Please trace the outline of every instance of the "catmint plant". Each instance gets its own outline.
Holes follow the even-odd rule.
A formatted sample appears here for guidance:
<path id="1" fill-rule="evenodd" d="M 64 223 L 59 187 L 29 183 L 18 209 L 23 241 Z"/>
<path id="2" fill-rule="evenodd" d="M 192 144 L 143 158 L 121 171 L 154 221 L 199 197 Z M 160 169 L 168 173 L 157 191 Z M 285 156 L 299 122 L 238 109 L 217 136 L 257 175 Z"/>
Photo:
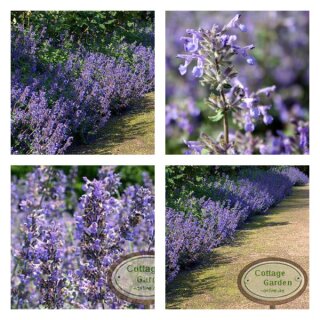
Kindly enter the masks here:
<path id="1" fill-rule="evenodd" d="M 47 308 L 52 309 L 61 308 L 63 305 L 63 293 L 64 281 L 62 275 L 62 258 L 64 254 L 64 244 L 62 232 L 64 227 L 61 223 L 62 215 L 65 209 L 65 189 L 66 177 L 60 172 L 53 171 L 49 168 L 39 168 L 29 175 L 24 192 L 23 199 L 18 203 L 16 209 L 20 211 L 20 216 L 17 220 L 13 219 L 13 223 L 20 223 L 21 236 L 11 239 L 14 241 L 19 241 L 16 248 L 13 252 L 14 264 L 14 269 L 19 275 L 19 282 L 13 281 L 12 284 L 13 298 L 12 303 L 14 308 L 27 308 L 33 305 L 34 301 L 38 299 L 38 305 Z M 33 285 L 39 288 L 38 292 L 31 292 Z"/>
<path id="2" fill-rule="evenodd" d="M 32 309 L 36 308 L 57 309 L 65 308 L 98 309 L 144 308 L 144 305 L 135 305 L 119 298 L 111 291 L 106 276 L 110 268 L 121 256 L 129 253 L 154 250 L 154 189 L 153 182 L 146 171 L 141 175 L 142 185 L 130 185 L 122 190 L 120 174 L 115 173 L 115 167 L 100 167 L 97 178 L 90 180 L 85 177 L 81 196 L 76 188 L 78 172 L 77 167 L 71 168 L 68 174 L 53 167 L 38 167 L 21 179 L 13 177 L 11 186 L 12 194 L 12 253 L 11 306 L 15 309 Z"/>
<path id="3" fill-rule="evenodd" d="M 194 11 L 190 12 L 167 12 L 167 29 L 166 64 L 167 68 L 166 87 L 166 153 L 175 154 L 183 152 L 187 154 L 309 154 L 308 98 L 309 86 L 309 12 L 293 11 L 245 12 L 240 18 L 238 14 L 224 26 L 224 21 L 230 20 L 230 12 L 211 12 Z M 234 54 L 225 60 L 231 65 L 219 66 L 223 75 L 222 80 L 226 80 L 232 87 L 223 89 L 227 104 L 238 94 L 239 104 L 227 109 L 227 120 L 229 147 L 226 149 L 222 95 L 215 96 L 211 86 L 216 80 L 217 71 L 214 64 L 214 56 L 208 60 L 208 56 L 216 52 L 219 56 L 227 50 L 222 46 L 230 47 L 229 52 Z M 182 38 L 182 45 L 179 39 L 188 26 L 197 26 L 200 22 L 202 30 L 187 30 L 189 34 Z M 223 72 L 229 66 L 233 67 L 233 72 L 238 74 L 227 80 Z M 214 40 L 211 49 L 205 46 L 205 30 Z M 196 114 L 188 107 L 189 101 L 193 101 L 200 113 Z M 198 81 L 203 82 L 205 76 L 212 76 L 216 79 L 200 86 Z M 183 43 L 185 48 L 182 61 L 176 58 L 177 53 L 181 53 Z M 270 88 L 268 97 L 259 89 L 265 86 Z M 219 34 L 224 41 L 219 45 Z M 214 67 L 210 69 L 209 61 Z M 214 28 L 216 36 L 212 36 Z M 218 26 L 212 27 L 213 22 Z M 205 59 L 198 59 L 201 55 Z M 184 73 L 182 77 L 179 70 Z M 213 95 L 212 101 L 208 100 Z"/>
<path id="4" fill-rule="evenodd" d="M 234 60 L 235 56 L 240 56 L 244 58 L 249 65 L 255 65 L 255 60 L 251 53 L 254 48 L 253 44 L 242 46 L 238 45 L 236 31 L 246 32 L 247 28 L 240 22 L 240 16 L 238 13 L 229 23 L 222 27 L 215 25 L 209 30 L 202 28 L 198 30 L 190 29 L 186 30 L 187 36 L 180 38 L 184 43 L 185 54 L 178 54 L 177 57 L 184 60 L 184 63 L 179 66 L 179 71 L 181 75 L 185 75 L 190 64 L 193 65 L 192 69 L 192 73 L 195 78 L 199 78 L 201 85 L 209 87 L 210 92 L 207 102 L 208 107 L 213 110 L 214 114 L 208 118 L 213 122 L 223 121 L 223 133 L 217 141 L 206 135 L 201 135 L 201 151 L 199 147 L 192 150 L 197 153 L 222 154 L 231 154 L 236 153 L 236 144 L 240 142 L 230 141 L 229 130 L 229 118 L 232 117 L 235 123 L 246 132 L 253 132 L 255 129 L 255 123 L 261 118 L 266 125 L 270 124 L 274 119 L 269 114 L 270 105 L 264 105 L 260 97 L 269 94 L 275 90 L 275 86 L 262 89 L 252 93 L 237 79 L 238 73 L 235 68 Z M 192 149 L 192 145 L 186 144 Z"/>
<path id="5" fill-rule="evenodd" d="M 81 210 L 76 214 L 77 228 L 77 236 L 79 239 L 79 254 L 81 258 L 80 267 L 76 272 L 76 278 L 79 284 L 79 293 L 84 296 L 90 307 L 95 308 L 100 307 L 105 308 L 105 304 L 110 304 L 120 307 L 122 304 L 108 287 L 105 276 L 110 265 L 113 261 L 118 259 L 123 251 L 121 243 L 122 234 L 120 230 L 121 226 L 120 212 L 121 204 L 113 196 L 119 185 L 120 181 L 119 176 L 115 175 L 111 175 L 101 181 L 95 180 L 91 181 L 85 178 L 85 184 L 83 188 L 86 194 L 81 197 L 79 205 Z"/>
<path id="6" fill-rule="evenodd" d="M 11 69 L 11 150 L 13 154 L 65 154 L 73 143 L 89 143 L 97 132 L 108 123 L 110 117 L 136 105 L 143 96 L 154 89 L 154 52 L 152 48 L 137 44 L 120 43 L 115 49 L 115 56 L 109 56 L 103 53 L 94 52 L 73 41 L 71 36 L 63 35 L 60 40 L 52 41 L 46 34 L 46 29 L 35 31 L 32 26 L 28 28 L 21 25 L 13 25 L 11 33 Z M 66 58 L 56 63 L 44 61 L 42 57 L 43 51 L 43 46 L 49 46 L 48 50 L 58 49 L 65 53 Z M 73 44 L 74 50 L 64 46 L 66 42 Z M 124 57 L 130 52 L 130 61 Z"/>

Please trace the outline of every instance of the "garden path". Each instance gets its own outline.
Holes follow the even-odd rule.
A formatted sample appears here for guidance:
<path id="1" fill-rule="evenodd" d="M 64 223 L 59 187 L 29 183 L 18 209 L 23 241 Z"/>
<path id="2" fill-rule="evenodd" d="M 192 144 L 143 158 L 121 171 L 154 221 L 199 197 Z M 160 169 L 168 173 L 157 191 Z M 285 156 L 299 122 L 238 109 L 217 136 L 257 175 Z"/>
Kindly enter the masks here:
<path id="1" fill-rule="evenodd" d="M 135 107 L 121 115 L 118 115 L 111 117 L 106 126 L 98 132 L 95 140 L 88 144 L 77 145 L 73 146 L 68 150 L 67 154 L 150 154 L 154 154 L 154 92 L 153 92 L 146 95 L 141 102 L 142 106 Z"/>
<path id="2" fill-rule="evenodd" d="M 167 308 L 198 309 L 261 309 L 270 307 L 252 302 L 244 297 L 237 288 L 237 277 L 242 267 L 255 260 L 270 256 L 286 258 L 294 261 L 301 265 L 308 273 L 309 265 L 309 186 L 293 187 L 293 193 L 277 206 L 269 210 L 268 214 L 253 216 L 236 234 L 234 241 L 215 249 L 199 267 L 180 273 L 177 277 L 167 288 Z M 286 304 L 277 306 L 277 308 L 298 309 L 308 308 L 309 295 L 307 290 L 297 299 Z"/>

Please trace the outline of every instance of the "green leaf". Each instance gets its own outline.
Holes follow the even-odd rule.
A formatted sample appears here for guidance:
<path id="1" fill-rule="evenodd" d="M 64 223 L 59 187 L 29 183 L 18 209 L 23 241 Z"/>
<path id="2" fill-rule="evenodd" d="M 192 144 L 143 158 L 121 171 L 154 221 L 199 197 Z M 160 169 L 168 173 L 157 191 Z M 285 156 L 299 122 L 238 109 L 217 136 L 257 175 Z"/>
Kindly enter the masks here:
<path id="1" fill-rule="evenodd" d="M 220 82 L 216 88 L 217 91 L 219 92 L 222 90 L 223 86 L 222 82 L 221 84 Z M 222 93 L 220 93 L 220 94 L 221 94 Z"/>
<path id="2" fill-rule="evenodd" d="M 114 24 L 116 21 L 116 19 L 113 19 L 106 21 L 106 24 L 111 25 L 109 24 Z"/>
<path id="3" fill-rule="evenodd" d="M 212 97 L 211 96 L 210 94 L 210 98 L 212 98 L 214 99 L 213 96 L 219 96 L 222 94 L 214 87 L 213 87 L 210 92 L 211 95 L 212 93 Z"/>
<path id="4" fill-rule="evenodd" d="M 216 122 L 221 120 L 224 116 L 224 114 L 222 110 L 220 110 L 215 114 L 217 115 L 212 116 L 210 116 L 207 118 L 213 122 Z"/>
<path id="5" fill-rule="evenodd" d="M 229 78 L 233 78 L 237 76 L 238 74 L 239 73 L 235 72 L 228 75 Z"/>
<path id="6" fill-rule="evenodd" d="M 212 83 L 212 85 L 214 85 L 218 82 L 216 80 L 213 76 L 206 74 L 202 77 L 207 81 L 209 82 L 207 83 Z"/>
<path id="7" fill-rule="evenodd" d="M 204 155 L 208 155 L 209 154 L 209 150 L 205 149 L 202 149 L 201 154 Z"/>

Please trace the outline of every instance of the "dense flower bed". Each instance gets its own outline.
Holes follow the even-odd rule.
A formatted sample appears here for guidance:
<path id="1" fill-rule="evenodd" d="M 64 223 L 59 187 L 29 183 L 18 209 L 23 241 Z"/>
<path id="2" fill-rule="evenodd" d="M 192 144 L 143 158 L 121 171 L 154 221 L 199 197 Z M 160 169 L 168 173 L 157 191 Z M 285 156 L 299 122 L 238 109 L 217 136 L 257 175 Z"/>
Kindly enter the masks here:
<path id="1" fill-rule="evenodd" d="M 73 168 L 68 176 L 62 171 L 48 167 L 37 168 L 22 179 L 12 179 L 12 276 L 11 281 L 12 295 L 11 308 L 47 308 L 51 309 L 68 308 L 114 308 L 139 307 L 117 298 L 110 288 L 106 280 L 107 273 L 112 263 L 118 260 L 120 256 L 133 252 L 154 250 L 154 201 L 153 184 L 148 175 L 144 174 L 144 184 L 128 186 L 121 192 L 120 176 L 109 168 L 100 168 L 99 177 L 91 181 L 84 177 L 83 194 L 79 200 L 73 187 L 77 168 Z"/>
<path id="2" fill-rule="evenodd" d="M 269 208 L 275 205 L 289 195 L 294 185 L 303 185 L 308 183 L 308 177 L 298 169 L 293 167 L 273 168 L 266 171 L 252 168 L 241 170 L 236 179 L 232 178 L 225 174 L 217 180 L 212 177 L 205 178 L 197 188 L 208 196 L 197 197 L 197 190 L 194 190 L 194 196 L 182 198 L 183 207 L 175 208 L 167 208 L 166 217 L 166 264 L 167 280 L 172 281 L 181 269 L 198 261 L 203 255 L 233 236 L 237 228 L 250 216 L 254 214 L 266 213 Z"/>
<path id="3" fill-rule="evenodd" d="M 154 88 L 154 53 L 152 48 L 134 44 L 119 44 L 114 56 L 108 56 L 102 53 L 89 51 L 84 46 L 74 44 L 72 39 L 66 35 L 53 44 L 53 40 L 45 37 L 45 30 L 40 34 L 33 31 L 32 27 L 26 29 L 20 25 L 13 25 L 11 36 L 11 54 L 12 62 L 11 93 L 12 117 L 11 131 L 12 153 L 25 154 L 64 154 L 75 139 L 84 143 L 103 126 L 105 126 L 112 113 L 119 112 L 136 104 L 143 95 Z"/>

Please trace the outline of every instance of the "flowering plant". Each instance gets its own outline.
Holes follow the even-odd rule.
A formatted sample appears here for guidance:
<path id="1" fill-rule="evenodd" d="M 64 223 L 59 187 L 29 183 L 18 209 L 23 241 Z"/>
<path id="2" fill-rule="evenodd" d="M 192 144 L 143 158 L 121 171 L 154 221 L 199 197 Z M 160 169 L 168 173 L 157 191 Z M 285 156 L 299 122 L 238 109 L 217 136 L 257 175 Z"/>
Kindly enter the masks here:
<path id="1" fill-rule="evenodd" d="M 130 308 L 143 306 L 131 304 L 117 297 L 111 290 L 107 281 L 107 274 L 111 265 L 123 255 L 135 252 L 154 250 L 154 201 L 153 184 L 148 176 L 144 173 L 145 184 L 128 186 L 122 190 L 120 175 L 114 172 L 113 168 L 101 167 L 98 178 L 91 181 L 86 178 L 83 187 L 84 194 L 77 200 L 72 182 L 76 173 L 76 167 L 67 176 L 63 171 L 48 167 L 36 168 L 24 178 L 12 178 L 12 251 L 11 304 L 12 308 L 45 308 L 49 309 L 72 308 Z"/>
<path id="2" fill-rule="evenodd" d="M 284 119 L 284 114 L 290 115 L 277 91 L 278 83 L 250 90 L 247 82 L 251 83 L 254 79 L 253 75 L 259 74 L 261 68 L 252 53 L 256 47 L 252 44 L 246 45 L 240 45 L 240 34 L 248 33 L 249 29 L 242 23 L 240 14 L 236 14 L 227 25 L 214 25 L 210 28 L 186 29 L 186 36 L 181 37 L 185 52 L 176 56 L 184 61 L 178 67 L 181 76 L 188 77 L 186 85 L 191 93 L 193 102 L 203 94 L 207 94 L 205 105 L 201 107 L 203 122 L 203 117 L 209 114 L 208 119 L 216 124 L 222 123 L 223 129 L 214 139 L 209 133 L 200 132 L 200 138 L 196 141 L 185 139 L 185 143 L 188 148 L 186 154 L 250 154 L 254 153 L 269 154 L 284 154 L 308 153 L 309 135 L 308 123 L 303 118 L 303 112 L 290 119 L 292 127 L 290 135 L 280 130 L 275 130 L 276 135 L 271 131 L 276 111 L 281 113 L 282 121 L 288 122 L 288 117 Z M 181 97 L 180 102 L 174 101 L 166 106 L 167 136 L 182 135 L 187 138 L 194 133 L 198 120 L 190 113 L 183 112 L 185 103 Z M 244 67 L 236 69 L 237 61 L 244 59 L 249 66 L 256 70 L 249 71 Z M 264 137 L 259 134 L 263 125 L 271 128 Z M 177 95 L 177 88 L 168 87 L 169 97 Z M 196 93 L 196 82 L 200 83 L 205 89 Z M 192 124 L 192 132 L 185 124 Z M 168 137 L 168 146 L 173 145 Z M 209 131 L 209 123 L 204 131 Z M 274 126 L 278 126 L 278 117 Z M 192 75 L 188 76 L 189 67 Z M 256 76 L 256 83 L 260 80 Z M 282 103 L 282 110 L 278 108 Z M 247 79 L 250 71 L 250 79 Z M 302 108 L 295 104 L 296 108 Z M 180 127 L 180 133 L 176 130 Z M 168 82 L 172 81 L 170 77 Z M 200 111 L 198 106 L 198 115 Z"/>
<path id="3" fill-rule="evenodd" d="M 153 90 L 154 86 L 154 53 L 153 48 L 134 43 L 118 43 L 113 50 L 113 56 L 100 52 L 90 50 L 80 43 L 74 41 L 72 36 L 67 33 L 62 34 L 59 39 L 53 39 L 49 37 L 45 27 L 41 30 L 35 29 L 32 25 L 27 27 L 20 24 L 13 24 L 11 32 L 11 62 L 12 66 L 11 83 L 11 147 L 13 154 L 65 154 L 72 143 L 88 143 L 101 127 L 106 125 L 112 114 L 119 113 L 137 104 L 144 94 Z M 130 59 L 127 57 L 130 52 Z"/>

